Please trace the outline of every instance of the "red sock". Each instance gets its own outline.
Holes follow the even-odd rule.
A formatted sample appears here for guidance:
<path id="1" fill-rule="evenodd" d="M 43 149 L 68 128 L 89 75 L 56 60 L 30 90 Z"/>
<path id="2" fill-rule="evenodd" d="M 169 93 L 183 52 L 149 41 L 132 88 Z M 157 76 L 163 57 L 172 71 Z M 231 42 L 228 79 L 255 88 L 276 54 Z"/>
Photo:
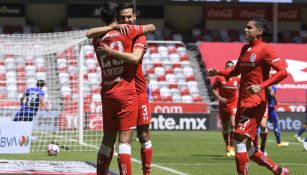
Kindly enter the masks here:
<path id="1" fill-rule="evenodd" d="M 265 166 L 266 167 L 270 170 L 273 171 L 273 167 L 277 165 L 276 164 L 262 153 L 261 151 L 256 151 L 250 158 L 256 163 L 261 166 Z"/>
<path id="2" fill-rule="evenodd" d="M 114 148 L 111 148 L 105 145 L 101 145 L 100 149 L 97 156 L 97 165 L 96 172 L 97 170 L 97 175 L 106 175 L 108 174 L 109 166 L 113 156 L 113 152 Z M 108 155 L 110 156 L 107 156 Z"/>
<path id="3" fill-rule="evenodd" d="M 237 143 L 236 146 L 236 155 L 235 155 L 237 171 L 239 175 L 248 175 L 248 160 L 249 162 L 248 154 L 246 150 L 246 144 L 241 143 Z"/>
<path id="4" fill-rule="evenodd" d="M 142 166 L 143 171 L 143 175 L 150 175 L 151 168 L 152 154 L 152 145 L 150 139 L 148 142 L 144 143 L 141 149 Z"/>
<path id="5" fill-rule="evenodd" d="M 124 144 L 120 143 L 119 146 L 118 160 L 118 164 L 120 172 L 120 175 L 130 175 L 132 174 L 131 169 L 131 146 L 128 144 Z"/>

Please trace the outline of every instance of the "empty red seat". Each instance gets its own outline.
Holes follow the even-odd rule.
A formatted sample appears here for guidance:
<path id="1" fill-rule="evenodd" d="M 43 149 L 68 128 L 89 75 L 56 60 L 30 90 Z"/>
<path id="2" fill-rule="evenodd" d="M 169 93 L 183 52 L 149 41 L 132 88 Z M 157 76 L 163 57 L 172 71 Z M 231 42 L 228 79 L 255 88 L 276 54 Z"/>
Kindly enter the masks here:
<path id="1" fill-rule="evenodd" d="M 192 97 L 194 102 L 202 102 L 202 97 L 199 95 L 193 95 Z"/>
<path id="2" fill-rule="evenodd" d="M 182 96 L 187 95 L 189 95 L 189 90 L 187 88 L 183 88 L 182 90 L 181 88 L 181 94 Z"/>
<path id="3" fill-rule="evenodd" d="M 165 81 L 166 80 L 166 76 L 162 74 L 160 76 L 159 74 L 157 80 L 160 81 Z"/>
<path id="4" fill-rule="evenodd" d="M 168 74 L 173 74 L 173 68 L 171 67 L 166 67 L 165 69 L 165 73 Z"/>
<path id="5" fill-rule="evenodd" d="M 195 81 L 195 76 L 191 74 L 186 76 L 186 81 Z"/>

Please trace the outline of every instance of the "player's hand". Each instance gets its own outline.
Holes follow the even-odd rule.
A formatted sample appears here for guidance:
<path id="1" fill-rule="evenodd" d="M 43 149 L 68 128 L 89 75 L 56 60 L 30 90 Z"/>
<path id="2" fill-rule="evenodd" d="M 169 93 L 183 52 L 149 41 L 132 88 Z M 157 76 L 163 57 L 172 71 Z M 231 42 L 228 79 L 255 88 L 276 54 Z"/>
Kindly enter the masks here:
<path id="1" fill-rule="evenodd" d="M 118 24 L 120 25 L 115 25 L 114 24 L 113 29 L 118 30 L 119 30 L 122 35 L 128 35 L 128 33 L 131 29 L 130 25 L 124 24 Z"/>
<path id="2" fill-rule="evenodd" d="M 207 75 L 210 76 L 214 76 L 218 75 L 219 71 L 214 68 L 210 68 L 209 70 L 208 68 Z"/>
<path id="3" fill-rule="evenodd" d="M 109 54 L 112 49 L 108 46 L 106 44 L 102 44 L 98 46 L 96 50 L 97 53 L 102 54 Z"/>
<path id="4" fill-rule="evenodd" d="M 251 94 L 255 94 L 259 93 L 262 89 L 260 85 L 252 85 L 248 87 L 247 86 L 247 91 L 251 93 Z"/>
<path id="5" fill-rule="evenodd" d="M 220 100 L 219 98 L 220 102 L 225 104 L 227 101 L 227 99 L 225 98 L 220 98 Z"/>

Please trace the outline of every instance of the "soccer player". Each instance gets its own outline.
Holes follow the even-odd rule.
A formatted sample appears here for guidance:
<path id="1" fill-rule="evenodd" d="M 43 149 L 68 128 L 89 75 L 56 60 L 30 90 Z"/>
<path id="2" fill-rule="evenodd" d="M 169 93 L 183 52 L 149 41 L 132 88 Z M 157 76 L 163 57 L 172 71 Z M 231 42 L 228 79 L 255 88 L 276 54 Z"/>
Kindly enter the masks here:
<path id="1" fill-rule="evenodd" d="M 48 105 L 47 104 L 44 99 L 45 94 L 43 90 L 41 89 L 43 88 L 45 83 L 44 80 L 38 80 L 37 83 L 37 87 L 30 88 L 26 89 L 25 93 L 23 95 L 20 100 L 20 109 L 15 115 L 13 120 L 16 121 L 32 121 L 33 119 L 36 115 L 39 109 L 44 109 L 48 111 L 49 111 Z"/>
<path id="2" fill-rule="evenodd" d="M 260 151 L 255 144 L 256 140 L 256 131 L 260 124 L 267 106 L 267 102 L 266 89 L 270 86 L 279 82 L 287 76 L 287 73 L 284 62 L 277 56 L 273 48 L 265 42 L 263 40 L 264 35 L 268 32 L 269 26 L 266 20 L 262 19 L 251 19 L 247 24 L 244 30 L 245 34 L 245 39 L 249 42 L 243 46 L 239 57 L 234 69 L 219 70 L 212 68 L 208 70 L 208 75 L 211 76 L 221 75 L 227 78 L 240 75 L 241 73 L 241 78 L 239 92 L 238 106 L 235 119 L 235 130 L 234 134 L 236 154 L 235 157 L 236 161 L 237 173 L 240 175 L 248 175 L 248 162 L 250 158 L 259 165 L 266 167 L 276 175 L 285 175 L 289 174 L 289 170 L 286 168 L 282 168 L 271 160 Z M 278 72 L 269 78 L 270 69 L 272 68 Z M 252 144 L 253 141 L 254 147 Z"/>
<path id="3" fill-rule="evenodd" d="M 305 111 L 305 116 L 306 120 L 305 118 L 305 123 L 302 124 L 301 128 L 297 130 L 296 134 L 294 135 L 295 139 L 299 142 L 303 142 L 305 140 L 301 138 L 302 135 L 305 131 L 307 127 L 307 106 L 306 104 Z M 307 99 L 307 95 L 306 93 L 306 97 Z M 307 100 L 306 98 L 306 102 L 307 104 Z"/>
<path id="4" fill-rule="evenodd" d="M 115 57 L 132 63 L 137 64 L 137 69 L 134 77 L 135 79 L 135 84 L 138 100 L 138 108 L 137 129 L 137 133 L 138 139 L 141 145 L 141 157 L 142 163 L 143 175 L 150 175 L 152 155 L 152 145 L 150 136 L 149 127 L 151 120 L 149 101 L 148 99 L 146 79 L 143 73 L 142 68 L 142 58 L 144 53 L 147 47 L 146 40 L 146 36 L 140 36 L 133 40 L 133 53 L 137 55 L 137 59 L 132 57 L 131 53 L 124 53 L 111 49 L 105 45 L 99 47 L 98 49 L 106 53 Z M 129 3 L 121 3 L 118 8 L 118 22 L 121 24 L 134 24 L 136 17 L 134 11 L 133 4 Z"/>
<path id="5" fill-rule="evenodd" d="M 233 77 L 228 80 L 223 76 L 218 76 L 215 80 L 213 84 L 212 89 L 214 95 L 219 101 L 219 115 L 222 123 L 223 131 L 222 129 L 223 137 L 224 141 L 226 145 L 226 154 L 228 157 L 233 156 L 235 155 L 233 139 L 233 134 L 235 123 L 235 116 L 237 104 L 238 96 L 238 91 L 240 79 L 239 77 Z M 225 69 L 231 69 L 234 67 L 234 63 L 231 61 L 227 61 L 225 65 Z"/>
<path id="6" fill-rule="evenodd" d="M 141 58 L 145 48 L 140 48 L 132 53 L 132 41 L 146 32 L 151 32 L 156 28 L 152 25 L 134 26 L 129 26 L 126 32 L 127 36 L 121 35 L 118 30 L 111 30 L 117 27 L 117 4 L 110 2 L 102 4 L 101 19 L 108 26 L 90 29 L 87 33 L 87 36 L 90 37 L 94 36 L 93 43 L 97 56 L 99 64 L 102 70 L 102 96 L 104 108 L 103 113 L 104 136 L 97 158 L 97 174 L 107 174 L 108 172 L 109 165 L 113 155 L 113 147 L 116 139 L 117 131 L 119 131 L 119 140 L 118 159 L 120 174 L 127 175 L 131 175 L 131 143 L 132 129 L 136 128 L 138 108 L 137 107 L 137 95 L 135 87 L 135 78 L 136 66 L 132 62 Z M 119 52 L 113 52 L 117 49 Z"/>
<path id="7" fill-rule="evenodd" d="M 267 124 L 268 121 L 273 124 L 274 128 L 274 133 L 276 138 L 277 146 L 278 147 L 285 147 L 289 145 L 289 142 L 281 141 L 280 129 L 279 124 L 278 122 L 279 118 L 275 109 L 276 103 L 277 105 L 276 94 L 276 85 L 271 85 L 273 86 L 268 87 L 267 91 L 268 105 L 268 117 L 263 117 L 263 118 L 260 125 L 260 132 L 261 144 L 261 148 L 260 148 L 262 152 L 266 153 L 265 149 L 265 145 L 268 133 Z"/>

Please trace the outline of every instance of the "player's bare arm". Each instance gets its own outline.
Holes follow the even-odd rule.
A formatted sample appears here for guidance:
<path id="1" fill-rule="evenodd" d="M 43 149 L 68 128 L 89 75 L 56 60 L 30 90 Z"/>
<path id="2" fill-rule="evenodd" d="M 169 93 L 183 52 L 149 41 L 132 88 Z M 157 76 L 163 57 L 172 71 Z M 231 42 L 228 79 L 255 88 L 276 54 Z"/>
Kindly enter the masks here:
<path id="1" fill-rule="evenodd" d="M 40 105 L 39 105 L 41 109 L 44 109 L 49 112 L 50 110 L 48 106 L 48 105 L 44 99 L 44 97 L 40 97 Z"/>
<path id="2" fill-rule="evenodd" d="M 222 97 L 221 95 L 220 97 L 220 95 L 217 89 L 218 89 L 218 87 L 217 83 L 214 83 L 212 87 L 212 90 L 213 94 L 220 102 L 225 103 L 227 102 L 227 99 Z"/>
<path id="3" fill-rule="evenodd" d="M 96 51 L 97 52 L 99 53 L 111 55 L 119 59 L 121 59 L 127 62 L 134 63 L 132 64 L 137 64 L 141 59 L 144 53 L 144 49 L 142 48 L 134 48 L 132 53 L 128 53 L 122 52 L 115 50 L 112 49 L 108 46 L 104 44 L 100 46 L 99 46 Z"/>
<path id="4" fill-rule="evenodd" d="M 214 68 L 210 68 L 209 70 L 208 68 L 207 75 L 210 76 L 217 76 L 219 74 L 219 70 L 218 70 Z"/>
<path id="5" fill-rule="evenodd" d="M 89 29 L 86 34 L 87 38 L 92 39 L 90 38 L 94 38 L 98 36 L 106 33 L 114 29 L 114 26 L 110 25 L 109 26 L 97 27 Z"/>

